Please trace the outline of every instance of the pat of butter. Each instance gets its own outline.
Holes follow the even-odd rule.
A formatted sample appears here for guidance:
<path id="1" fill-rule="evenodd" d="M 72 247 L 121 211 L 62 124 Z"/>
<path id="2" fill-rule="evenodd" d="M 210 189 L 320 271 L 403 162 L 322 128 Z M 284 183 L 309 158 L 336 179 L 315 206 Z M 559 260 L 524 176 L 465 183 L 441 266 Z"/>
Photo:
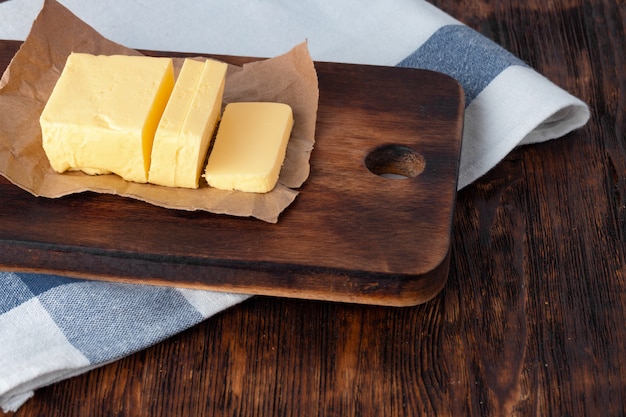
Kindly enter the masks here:
<path id="1" fill-rule="evenodd" d="M 157 129 L 154 139 L 148 181 L 155 184 L 173 187 L 198 188 L 200 174 L 221 110 L 227 64 L 211 60 L 201 61 L 186 59 L 184 62 L 170 98 Z"/>
<path id="2" fill-rule="evenodd" d="M 174 85 L 173 64 L 171 58 L 157 58 L 141 56 L 98 56 L 73 52 L 67 59 L 66 64 L 40 117 L 43 147 L 53 169 L 58 172 L 69 170 L 82 170 L 89 174 L 114 173 L 127 180 L 143 183 L 147 182 L 153 137 Z"/>
<path id="3" fill-rule="evenodd" d="M 271 191 L 276 185 L 285 155 L 288 142 L 294 121 L 291 107 L 282 103 L 258 102 L 229 103 L 225 109 L 205 171 L 205 177 L 209 185 L 218 189 L 262 193 Z"/>

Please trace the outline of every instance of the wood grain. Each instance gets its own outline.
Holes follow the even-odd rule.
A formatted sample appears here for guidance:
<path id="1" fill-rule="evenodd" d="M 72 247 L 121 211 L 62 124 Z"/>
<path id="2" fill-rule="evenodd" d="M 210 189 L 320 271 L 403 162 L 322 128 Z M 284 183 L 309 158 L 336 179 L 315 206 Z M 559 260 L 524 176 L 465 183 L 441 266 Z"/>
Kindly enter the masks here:
<path id="1" fill-rule="evenodd" d="M 315 147 L 311 157 L 311 172 L 294 204 L 282 213 L 276 225 L 257 220 L 199 212 L 185 212 L 165 209 L 120 197 L 85 193 L 57 199 L 37 199 L 3 179 L 0 184 L 5 203 L 0 208 L 0 267 L 90 278 L 302 298 L 393 305 L 413 305 L 430 300 L 442 289 L 448 275 L 450 239 L 463 123 L 463 91 L 457 82 L 446 75 L 423 70 L 328 63 L 317 63 L 320 94 Z M 386 173 L 404 174 L 409 178 L 398 180 L 381 176 Z"/>
<path id="2" fill-rule="evenodd" d="M 15 416 L 271 415 L 276 416 L 623 416 L 626 399 L 626 267 L 626 147 L 625 134 L 626 98 L 624 2 L 612 0 L 541 0 L 472 1 L 434 0 L 434 4 L 497 41 L 589 104 L 593 115 L 589 125 L 559 140 L 517 149 L 485 177 L 459 193 L 455 213 L 449 278 L 443 292 L 426 304 L 409 308 L 391 308 L 262 297 L 258 296 L 164 342 L 105 367 L 39 391 Z"/>

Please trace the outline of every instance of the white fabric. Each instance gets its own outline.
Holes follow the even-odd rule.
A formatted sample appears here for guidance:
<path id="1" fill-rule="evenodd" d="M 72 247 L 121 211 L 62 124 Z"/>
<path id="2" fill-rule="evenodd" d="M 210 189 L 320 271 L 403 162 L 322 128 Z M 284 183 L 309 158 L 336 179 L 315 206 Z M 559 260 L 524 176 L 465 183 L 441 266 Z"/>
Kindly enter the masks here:
<path id="1" fill-rule="evenodd" d="M 190 2 L 175 2 L 163 0 L 142 0 L 100 2 L 92 0 L 60 0 L 62 4 L 109 39 L 135 49 L 223 54 L 246 56 L 271 57 L 284 53 L 307 38 L 313 60 L 384 65 L 394 65 L 410 53 L 443 24 L 458 23 L 455 19 L 442 13 L 430 4 L 413 0 L 373 1 L 345 0 L 341 2 L 313 1 L 282 1 L 241 0 Z M 0 39 L 24 40 L 36 15 L 42 6 L 43 0 L 12 0 L 0 5 Z M 416 15 L 419 19 L 420 27 L 416 29 Z"/>
<path id="2" fill-rule="evenodd" d="M 551 82 L 528 67 L 510 66 L 497 76 L 466 108 L 462 154 L 460 166 L 458 187 L 463 188 L 484 174 L 501 160 L 517 145 L 536 143 L 563 136 L 573 129 L 584 125 L 590 116 L 585 105 L 563 90 L 555 87 Z"/>

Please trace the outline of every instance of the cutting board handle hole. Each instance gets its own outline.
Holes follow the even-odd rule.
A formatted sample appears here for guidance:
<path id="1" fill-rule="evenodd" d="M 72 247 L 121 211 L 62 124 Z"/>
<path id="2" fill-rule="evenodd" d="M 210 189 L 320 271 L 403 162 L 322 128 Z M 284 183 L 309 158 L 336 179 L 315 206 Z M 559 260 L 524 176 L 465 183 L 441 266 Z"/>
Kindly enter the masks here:
<path id="1" fill-rule="evenodd" d="M 426 162 L 423 156 L 411 148 L 402 145 L 392 144 L 386 144 L 373 149 L 366 157 L 365 162 L 366 166 L 372 173 L 386 178 L 401 179 L 413 178 L 421 174 L 425 167 Z"/>

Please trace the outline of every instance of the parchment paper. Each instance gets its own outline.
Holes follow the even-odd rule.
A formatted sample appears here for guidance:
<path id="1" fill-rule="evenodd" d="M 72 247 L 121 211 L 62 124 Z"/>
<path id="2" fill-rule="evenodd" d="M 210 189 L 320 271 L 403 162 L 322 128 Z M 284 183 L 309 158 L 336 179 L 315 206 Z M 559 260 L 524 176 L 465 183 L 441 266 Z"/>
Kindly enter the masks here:
<path id="1" fill-rule="evenodd" d="M 316 72 L 305 41 L 281 56 L 247 64 L 242 67 L 230 65 L 227 75 L 223 103 L 242 101 L 273 101 L 289 104 L 293 109 L 295 121 L 277 186 L 270 193 L 260 194 L 219 190 L 209 187 L 202 177 L 200 189 L 175 188 L 129 182 L 115 175 L 90 176 L 80 172 L 56 173 L 51 167 L 41 145 L 40 115 L 70 52 L 110 55 L 116 54 L 141 55 L 138 51 L 124 47 L 106 39 L 60 4 L 53 0 L 46 0 L 26 40 L 14 57 L 0 80 L 0 173 L 13 183 L 36 196 L 52 198 L 87 191 L 121 195 L 171 209 L 196 210 L 239 216 L 250 216 L 275 224 L 281 212 L 293 202 L 299 192 L 295 189 L 301 186 L 309 175 L 309 158 L 313 148 L 319 91 Z M 180 68 L 183 59 L 176 58 L 175 67 Z"/>

